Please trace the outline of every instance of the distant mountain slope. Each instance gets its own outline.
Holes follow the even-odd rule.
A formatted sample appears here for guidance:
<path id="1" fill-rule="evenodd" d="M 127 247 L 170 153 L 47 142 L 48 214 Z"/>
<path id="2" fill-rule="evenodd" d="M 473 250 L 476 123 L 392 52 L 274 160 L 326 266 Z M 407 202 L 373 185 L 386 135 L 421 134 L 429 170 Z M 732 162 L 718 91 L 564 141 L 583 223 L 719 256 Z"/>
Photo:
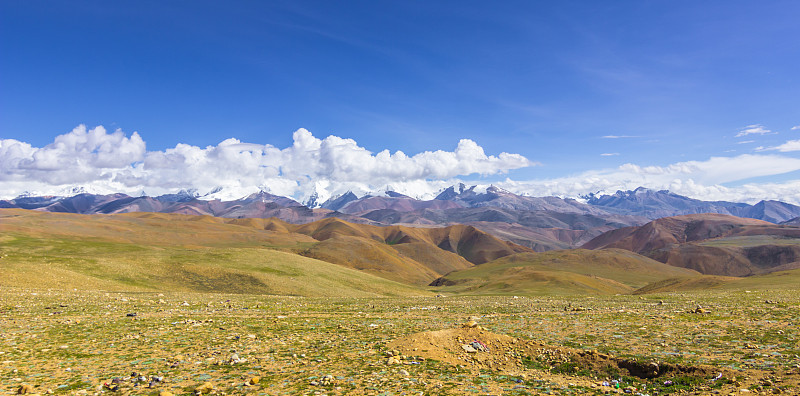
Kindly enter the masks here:
<path id="1" fill-rule="evenodd" d="M 764 221 L 719 214 L 702 214 L 698 215 L 686 215 L 657 219 L 639 227 L 615 230 L 600 236 L 586 243 L 583 247 L 587 249 L 610 248 L 619 248 L 628 250 L 638 253 L 648 253 L 671 245 L 720 237 L 726 235 L 730 235 L 734 232 L 748 226 L 773 226 L 773 224 Z"/>
<path id="2" fill-rule="evenodd" d="M 334 197 L 328 200 L 321 204 L 321 208 L 337 211 L 346 205 L 350 202 L 357 200 L 359 198 L 352 192 L 348 191 L 348 192 L 340 196 Z"/>
<path id="3" fill-rule="evenodd" d="M 588 194 L 585 198 L 588 204 L 608 211 L 613 213 L 642 216 L 651 219 L 689 214 L 716 213 L 763 220 L 778 223 L 800 216 L 800 206 L 790 204 L 777 201 L 762 201 L 754 205 L 722 201 L 702 201 L 675 194 L 665 190 L 657 191 L 640 187 L 632 191 L 619 191 L 611 195 L 602 195 Z"/>
<path id="4" fill-rule="evenodd" d="M 795 218 L 781 222 L 780 225 L 799 226 L 800 226 L 800 217 L 795 217 Z"/>
<path id="5" fill-rule="evenodd" d="M 694 269 L 704 274 L 730 276 L 745 276 L 800 267 L 800 228 L 777 225 L 764 221 L 717 214 L 701 214 L 680 216 L 658 219 L 639 227 L 628 227 L 607 232 L 586 243 L 583 247 L 588 249 L 615 248 L 625 249 L 645 255 L 658 261 L 679 267 Z"/>
<path id="6" fill-rule="evenodd" d="M 105 214 L 143 212 L 151 212 L 172 213 L 236 218 L 241 217 L 277 217 L 293 223 L 305 223 L 318 220 L 330 216 L 339 216 L 356 221 L 355 217 L 322 209 L 312 210 L 291 199 L 267 193 L 262 191 L 234 201 L 201 200 L 188 193 L 182 193 L 156 197 L 131 197 L 124 194 L 99 195 L 87 194 L 80 194 L 70 197 L 20 198 L 12 200 L 0 201 L 0 207 L 31 209 L 52 212 L 89 214 L 98 213 Z"/>
<path id="7" fill-rule="evenodd" d="M 693 269 L 705 274 L 732 276 L 748 276 L 778 271 L 800 268 L 800 239 L 790 239 L 759 236 L 756 243 L 752 243 L 754 239 L 743 237 L 722 238 L 708 241 L 676 245 L 658 252 L 653 252 L 650 256 L 659 261 L 676 266 Z"/>
<path id="8" fill-rule="evenodd" d="M 401 212 L 407 212 L 422 209 L 442 209 L 461 208 L 462 206 L 456 202 L 431 200 L 432 201 L 422 201 L 406 197 L 368 197 L 361 199 L 352 201 L 337 210 L 347 214 L 358 214 L 372 211 L 378 209 L 382 209 L 395 210 Z"/>
<path id="9" fill-rule="evenodd" d="M 800 207 L 795 205 L 777 201 L 760 201 L 741 214 L 740 216 L 764 220 L 774 223 L 780 223 L 800 216 Z"/>
<path id="10" fill-rule="evenodd" d="M 616 228 L 643 224 L 648 221 L 643 218 L 619 215 L 609 215 L 601 216 L 592 214 L 566 213 L 547 211 L 531 211 L 508 209 L 493 207 L 479 207 L 475 208 L 456 208 L 443 210 L 425 209 L 405 212 L 391 209 L 380 209 L 361 214 L 361 217 L 383 224 L 407 224 L 430 225 L 469 224 L 501 238 L 540 251 L 569 248 L 579 246 L 596 236 L 602 233 Z"/>
<path id="11" fill-rule="evenodd" d="M 475 185 L 468 188 L 463 184 L 446 189 L 438 195 L 435 200 L 453 201 L 465 207 L 494 207 L 515 210 L 540 211 L 551 211 L 565 213 L 598 214 L 609 214 L 605 210 L 587 205 L 570 198 L 563 199 L 558 197 L 531 197 L 518 195 L 493 186 L 489 187 L 483 192 L 477 191 Z"/>
<path id="12" fill-rule="evenodd" d="M 627 233 L 626 227 L 645 225 L 650 217 L 664 214 L 704 212 L 718 212 L 779 222 L 800 216 L 800 208 L 794 205 L 772 201 L 764 201 L 754 205 L 726 202 L 705 202 L 662 191 L 654 191 L 641 188 L 608 196 L 587 195 L 587 204 L 575 200 L 556 197 L 531 197 L 512 193 L 496 187 L 479 187 L 460 184 L 444 189 L 434 200 L 419 200 L 387 189 L 360 198 L 351 192 L 335 197 L 325 194 L 309 197 L 307 203 L 321 208 L 310 208 L 290 199 L 262 191 L 240 199 L 230 201 L 212 200 L 214 192 L 201 196 L 195 191 L 186 191 L 154 197 L 133 197 L 122 194 L 98 195 L 82 193 L 69 197 L 21 197 L 11 200 L 0 201 L 0 207 L 23 208 L 62 213 L 108 214 L 142 212 L 170 213 L 231 218 L 266 218 L 275 217 L 292 224 L 305 224 L 336 217 L 351 223 L 378 225 L 398 225 L 418 227 L 440 227 L 461 224 L 475 227 L 496 237 L 538 251 L 544 251 L 579 247 L 605 232 L 620 229 L 604 238 Z M 69 193 L 85 191 L 72 188 Z M 330 198 L 319 204 L 321 197 Z"/>

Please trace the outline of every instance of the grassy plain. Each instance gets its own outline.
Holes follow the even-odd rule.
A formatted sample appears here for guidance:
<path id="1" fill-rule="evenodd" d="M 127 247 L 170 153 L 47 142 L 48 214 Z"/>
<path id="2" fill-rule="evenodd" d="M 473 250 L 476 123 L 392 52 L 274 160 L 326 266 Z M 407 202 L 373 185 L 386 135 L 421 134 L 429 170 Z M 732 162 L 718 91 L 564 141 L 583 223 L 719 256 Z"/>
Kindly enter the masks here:
<path id="1" fill-rule="evenodd" d="M 11 394 L 22 385 L 29 385 L 32 393 L 79 394 L 157 394 L 165 390 L 175 394 L 191 394 L 208 381 L 214 388 L 209 393 L 268 395 L 313 394 L 493 394 L 596 394 L 624 392 L 626 387 L 642 394 L 737 394 L 742 391 L 795 394 L 798 385 L 800 297 L 796 290 L 712 290 L 703 292 L 583 297 L 491 297 L 315 298 L 231 294 L 71 291 L 1 287 L 0 292 L 0 389 Z M 422 332 L 458 328 L 471 317 L 489 332 L 553 346 L 553 350 L 571 349 L 666 365 L 706 368 L 692 375 L 671 372 L 655 378 L 638 378 L 615 366 L 588 370 L 547 353 L 537 355 L 511 349 L 502 350 L 508 364 L 501 368 L 480 364 L 481 353 L 452 352 L 452 345 L 437 345 L 402 356 L 400 364 L 387 364 L 388 343 Z M 620 388 L 602 386 L 602 381 L 620 380 Z M 701 304 L 707 314 L 692 313 Z M 414 354 L 438 357 L 421 359 Z"/>
<path id="2" fill-rule="evenodd" d="M 310 395 L 583 394 L 628 393 L 641 395 L 772 393 L 798 394 L 800 383 L 800 269 L 745 278 L 701 276 L 622 251 L 568 251 L 510 256 L 451 274 L 466 281 L 442 288 L 400 283 L 358 270 L 343 254 L 339 265 L 304 256 L 321 242 L 305 234 L 289 233 L 264 220 L 145 214 L 105 216 L 47 215 L 7 209 L 0 212 L 0 392 L 40 394 L 195 394 Z M 374 239 L 404 255 L 418 257 L 436 271 L 456 261 L 418 242 L 390 245 L 385 239 Z M 463 347 L 479 341 L 489 349 L 469 352 Z M 650 294 L 628 294 L 652 281 Z M 470 320 L 484 329 L 461 327 Z M 325 230 L 345 225 L 328 221 Z"/>

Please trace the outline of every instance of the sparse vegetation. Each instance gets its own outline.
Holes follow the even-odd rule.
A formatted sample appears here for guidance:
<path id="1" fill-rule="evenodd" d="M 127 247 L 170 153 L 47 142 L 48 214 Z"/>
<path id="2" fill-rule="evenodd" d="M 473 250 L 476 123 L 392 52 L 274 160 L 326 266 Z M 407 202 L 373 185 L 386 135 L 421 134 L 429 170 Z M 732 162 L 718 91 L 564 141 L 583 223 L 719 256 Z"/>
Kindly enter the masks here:
<path id="1" fill-rule="evenodd" d="M 692 282 L 658 280 L 681 271 L 628 252 L 559 252 L 510 256 L 450 276 L 497 281 L 477 294 L 470 279 L 444 288 L 408 285 L 293 253 L 318 245 L 303 238 L 205 218 L 193 218 L 174 235 L 157 229 L 169 220 L 144 216 L 72 218 L 45 228 L 41 217 L 33 216 L 25 222 L 3 221 L 0 228 L 0 388 L 11 393 L 26 384 L 28 393 L 83 394 L 154 394 L 158 392 L 226 394 L 602 394 L 609 392 L 664 394 L 753 391 L 788 392 L 800 385 L 800 350 L 797 326 L 800 316 L 800 270 L 744 278 L 684 277 Z M 383 248 L 420 257 L 426 244 L 378 242 Z M 586 293 L 586 284 L 564 282 L 577 279 L 615 285 L 624 293 Z M 480 341 L 489 349 L 470 352 L 462 346 Z M 654 280 L 645 296 L 627 293 Z M 531 268 L 543 277 L 522 277 L 520 268 Z M 104 226 L 115 230 L 105 235 L 100 231 Z M 514 270 L 518 277 L 499 275 Z M 535 283 L 544 278 L 561 282 Z"/>
<path id="2" fill-rule="evenodd" d="M 674 394 L 682 390 L 735 392 L 742 388 L 791 389 L 798 384 L 798 293 L 794 291 L 761 292 L 715 291 L 650 296 L 562 297 L 518 298 L 506 297 L 322 298 L 217 294 L 43 290 L 0 287 L 0 362 L 0 384 L 7 392 L 29 383 L 38 394 L 50 389 L 58 395 L 84 390 L 93 393 L 118 377 L 123 391 L 136 393 L 168 390 L 176 394 L 189 394 L 208 381 L 217 393 L 297 394 L 323 392 L 328 394 L 379 393 L 469 394 L 473 393 L 546 394 L 600 394 L 615 387 L 601 385 L 617 379 L 622 386 Z M 669 371 L 655 378 L 638 378 L 617 365 L 593 366 L 553 352 L 538 357 L 522 347 L 508 349 L 509 364 L 493 369 L 463 353 L 468 359 L 453 365 L 446 345 L 435 345 L 406 354 L 400 364 L 387 365 L 390 344 L 422 332 L 458 328 L 471 316 L 489 332 L 536 344 L 553 351 L 596 351 L 596 355 L 705 368 L 700 374 L 673 374 Z M 711 315 L 689 313 L 699 303 L 715 314 Z M 587 306 L 585 312 L 564 312 L 566 304 Z M 129 377 L 134 372 L 148 380 L 137 384 Z M 786 307 L 763 303 L 766 298 L 781 301 Z M 325 375 L 334 376 L 328 386 L 318 384 Z M 260 377 L 256 385 L 244 385 L 252 377 Z M 441 354 L 442 359 L 420 358 L 430 354 Z M 148 388 L 152 377 L 164 378 Z"/>

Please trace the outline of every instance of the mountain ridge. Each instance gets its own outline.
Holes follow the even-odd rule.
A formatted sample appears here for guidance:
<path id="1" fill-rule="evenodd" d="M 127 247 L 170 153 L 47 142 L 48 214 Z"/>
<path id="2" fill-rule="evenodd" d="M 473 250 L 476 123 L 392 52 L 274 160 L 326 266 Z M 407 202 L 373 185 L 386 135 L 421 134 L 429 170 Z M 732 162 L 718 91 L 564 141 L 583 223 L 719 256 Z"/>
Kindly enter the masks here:
<path id="1" fill-rule="evenodd" d="M 20 197 L 10 200 L 0 200 L 0 207 L 67 213 L 102 214 L 137 212 L 176 213 L 190 215 L 204 215 L 228 218 L 263 218 L 276 217 L 293 224 L 304 224 L 328 218 L 339 218 L 355 223 L 387 226 L 436 227 L 464 224 L 476 227 L 497 237 L 541 252 L 551 250 L 577 248 L 606 232 L 646 224 L 655 215 L 672 215 L 705 210 L 758 218 L 778 223 L 800 217 L 800 206 L 774 201 L 763 201 L 754 205 L 718 201 L 712 202 L 700 201 L 664 191 L 656 191 L 643 188 L 611 195 L 587 195 L 584 202 L 575 199 L 555 197 L 534 197 L 512 193 L 495 186 L 468 186 L 462 183 L 441 190 L 434 199 L 426 200 L 415 199 L 386 187 L 380 192 L 367 194 L 359 198 L 354 192 L 329 197 L 324 203 L 315 202 L 312 208 L 297 201 L 262 190 L 235 200 L 210 199 L 212 192 L 201 196 L 196 190 L 184 190 L 155 197 L 114 194 L 99 195 L 83 192 L 79 189 L 71 190 L 80 193 L 70 197 Z M 308 198 L 319 199 L 322 195 Z"/>

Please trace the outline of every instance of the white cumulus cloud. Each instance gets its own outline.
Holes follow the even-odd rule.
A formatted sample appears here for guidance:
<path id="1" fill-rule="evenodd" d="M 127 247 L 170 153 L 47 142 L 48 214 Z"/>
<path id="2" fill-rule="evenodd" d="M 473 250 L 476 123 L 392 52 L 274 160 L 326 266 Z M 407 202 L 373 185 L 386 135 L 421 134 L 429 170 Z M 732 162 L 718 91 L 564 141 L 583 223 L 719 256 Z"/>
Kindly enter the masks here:
<path id="1" fill-rule="evenodd" d="M 120 130 L 108 134 L 102 126 L 89 130 L 84 126 L 79 126 L 69 133 L 56 137 L 53 143 L 41 148 L 12 139 L 0 141 L 0 180 L 5 194 L 13 195 L 32 190 L 53 193 L 75 183 L 101 191 L 139 192 L 144 191 L 151 195 L 172 192 L 182 188 L 194 188 L 200 191 L 208 191 L 220 187 L 229 192 L 228 199 L 261 189 L 285 196 L 302 196 L 322 180 L 338 191 L 348 185 L 368 189 L 391 183 L 417 183 L 428 180 L 439 180 L 474 174 L 495 175 L 535 164 L 522 155 L 505 153 L 488 156 L 480 145 L 470 139 L 461 139 L 453 151 L 427 151 L 413 155 L 385 150 L 375 154 L 358 145 L 354 140 L 331 136 L 320 140 L 303 128 L 293 133 L 293 145 L 282 149 L 269 145 L 245 143 L 233 138 L 205 148 L 184 144 L 162 151 L 145 151 L 145 141 L 135 132 L 129 138 Z"/>
<path id="2" fill-rule="evenodd" d="M 689 161 L 671 164 L 666 166 L 643 166 L 635 164 L 625 164 L 616 168 L 586 171 L 575 175 L 550 179 L 522 181 L 507 180 L 497 185 L 510 191 L 537 196 L 552 195 L 566 197 L 576 197 L 590 192 L 613 193 L 618 190 L 632 190 L 638 187 L 645 187 L 658 190 L 666 190 L 699 199 L 710 200 L 726 200 L 742 202 L 756 202 L 763 199 L 774 199 L 800 203 L 800 180 L 783 183 L 745 184 L 738 187 L 726 187 L 724 184 L 765 176 L 772 176 L 800 170 L 800 159 L 786 157 L 778 155 L 763 155 L 745 154 L 733 157 L 713 157 L 704 161 Z"/>
<path id="3" fill-rule="evenodd" d="M 32 147 L 30 144 L 12 139 L 0 140 L 0 162 L 3 166 L 0 172 L 0 181 L 25 180 L 56 185 L 76 183 L 87 183 L 112 178 L 116 170 L 130 166 L 134 162 L 141 161 L 145 154 L 145 143 L 136 132 L 129 137 L 119 130 L 108 134 L 102 125 L 88 131 L 82 124 L 66 134 L 56 137 L 53 143 L 41 148 Z"/>
<path id="4" fill-rule="evenodd" d="M 402 152 L 385 150 L 374 153 L 358 145 L 356 141 L 335 136 L 318 138 L 305 129 L 294 131 L 292 144 L 285 148 L 242 142 L 233 138 L 205 147 L 183 144 L 161 151 L 147 151 L 144 140 L 136 132 L 129 136 L 118 130 L 110 133 L 100 126 L 90 129 L 80 126 L 43 147 L 12 139 L 0 139 L 0 192 L 6 199 L 27 191 L 38 195 L 59 194 L 80 186 L 93 193 L 123 192 L 132 195 L 144 193 L 152 196 L 193 188 L 203 193 L 215 190 L 214 198 L 236 199 L 259 190 L 303 200 L 315 193 L 322 200 L 351 190 L 358 195 L 391 190 L 422 199 L 430 199 L 447 186 L 484 176 L 501 175 L 511 170 L 536 165 L 522 155 L 505 153 L 489 156 L 477 142 L 466 139 L 460 140 L 452 151 L 427 151 L 411 155 Z M 528 180 L 503 180 L 493 184 L 515 193 L 536 196 L 578 197 L 589 192 L 613 193 L 617 190 L 631 190 L 641 186 L 654 189 L 665 189 L 698 199 L 755 202 L 762 199 L 773 199 L 800 203 L 800 180 L 775 183 L 749 182 L 750 179 L 779 175 L 800 170 L 800 160 L 780 153 L 800 150 L 800 139 L 760 150 L 774 151 L 680 162 L 662 166 L 629 163 L 613 168 L 589 170 L 573 175 L 548 179 Z M 618 153 L 602 153 L 609 157 Z"/>

